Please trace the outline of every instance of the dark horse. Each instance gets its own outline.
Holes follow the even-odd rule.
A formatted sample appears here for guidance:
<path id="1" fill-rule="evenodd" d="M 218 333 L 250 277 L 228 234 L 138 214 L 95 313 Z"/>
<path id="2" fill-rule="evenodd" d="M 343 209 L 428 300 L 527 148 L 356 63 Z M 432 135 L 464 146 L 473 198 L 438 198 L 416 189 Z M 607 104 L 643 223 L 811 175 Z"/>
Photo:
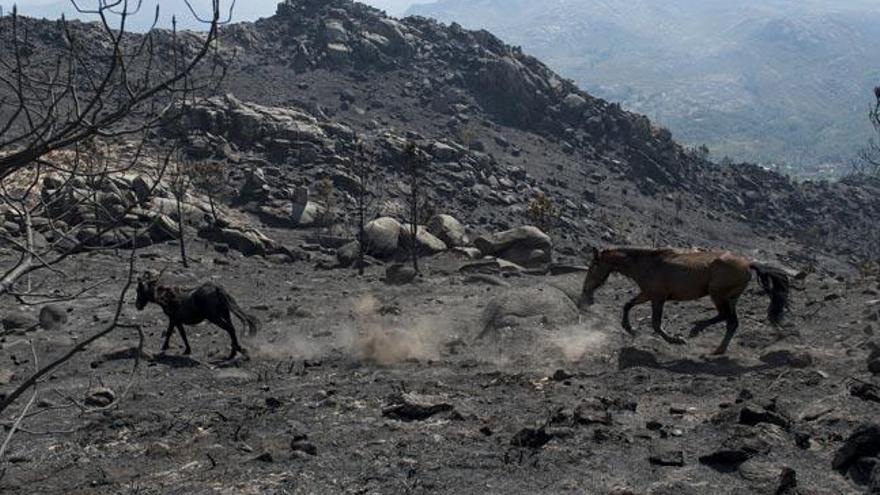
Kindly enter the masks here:
<path id="1" fill-rule="evenodd" d="M 600 251 L 594 249 L 593 260 L 584 284 L 580 302 L 582 308 L 593 303 L 594 292 L 605 283 L 611 273 L 619 273 L 634 281 L 640 287 L 640 293 L 624 306 L 622 326 L 630 335 L 635 335 L 629 320 L 629 313 L 633 307 L 650 301 L 652 305 L 652 325 L 655 332 L 667 342 L 680 345 L 687 343 L 683 338 L 667 334 L 661 327 L 663 308 L 666 301 L 690 301 L 709 296 L 719 312 L 716 317 L 696 323 L 689 336 L 694 337 L 710 326 L 723 321 L 727 321 L 727 333 L 714 354 L 725 354 L 739 324 L 735 305 L 751 280 L 751 271 L 756 272 L 760 284 L 771 300 L 767 317 L 774 326 L 780 324 L 787 306 L 790 286 L 788 275 L 781 269 L 757 263 L 725 251 L 683 251 L 668 249 L 619 248 Z"/>
<path id="2" fill-rule="evenodd" d="M 187 289 L 163 286 L 160 282 L 160 276 L 152 273 L 147 273 L 138 279 L 136 308 L 142 311 L 150 301 L 159 305 L 169 319 L 162 351 L 169 349 L 169 340 L 176 327 L 185 345 L 184 354 L 191 355 L 191 349 L 183 325 L 197 325 L 207 320 L 225 330 L 230 336 L 232 348 L 228 359 L 234 359 L 239 352 L 247 356 L 246 351 L 239 344 L 231 317 L 231 313 L 242 320 L 248 327 L 248 332 L 251 336 L 259 330 L 260 324 L 256 318 L 244 312 L 232 297 L 223 287 L 210 283 L 206 283 L 194 289 Z"/>

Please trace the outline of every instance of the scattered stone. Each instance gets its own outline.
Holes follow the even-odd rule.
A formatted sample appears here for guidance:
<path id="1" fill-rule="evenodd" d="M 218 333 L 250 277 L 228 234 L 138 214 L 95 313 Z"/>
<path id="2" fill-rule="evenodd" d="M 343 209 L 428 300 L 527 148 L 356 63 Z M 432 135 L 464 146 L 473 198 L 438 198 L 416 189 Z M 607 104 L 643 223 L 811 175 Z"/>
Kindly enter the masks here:
<path id="1" fill-rule="evenodd" d="M 747 406 L 741 409 L 739 419 L 739 424 L 750 426 L 755 426 L 761 423 L 765 423 L 774 424 L 782 428 L 787 429 L 790 425 L 790 421 L 779 414 L 765 409 L 759 409 L 755 407 Z"/>
<path id="2" fill-rule="evenodd" d="M 670 449 L 658 448 L 649 456 L 649 462 L 654 465 L 672 467 L 681 467 L 685 465 L 684 452 L 680 450 L 674 450 Z"/>
<path id="3" fill-rule="evenodd" d="M 41 327 L 46 330 L 55 331 L 61 329 L 64 324 L 68 321 L 68 315 L 66 311 L 59 306 L 53 304 L 49 304 L 42 307 L 39 316 L 39 322 Z"/>
<path id="4" fill-rule="evenodd" d="M 360 251 L 360 243 L 356 240 L 350 242 L 336 250 L 336 256 L 340 267 L 347 268 L 356 263 L 358 259 Z"/>
<path id="5" fill-rule="evenodd" d="M 254 461 L 268 463 L 272 463 L 274 462 L 274 458 L 270 452 L 264 452 L 253 459 Z"/>
<path id="6" fill-rule="evenodd" d="M 702 464 L 707 465 L 721 471 L 728 471 L 734 469 L 744 462 L 757 455 L 769 453 L 770 447 L 766 440 L 762 438 L 760 432 L 737 430 L 726 439 L 719 448 L 708 454 L 700 457 L 699 460 Z"/>
<path id="7" fill-rule="evenodd" d="M 873 375 L 880 375 L 880 345 L 871 342 L 872 350 L 867 359 L 867 363 L 868 369 Z"/>
<path id="8" fill-rule="evenodd" d="M 415 270 L 411 265 L 397 264 L 392 264 L 386 268 L 385 281 L 387 284 L 394 285 L 405 285 L 414 281 L 417 275 Z"/>
<path id="9" fill-rule="evenodd" d="M 425 420 L 439 413 L 453 411 L 455 407 L 439 397 L 427 396 L 423 396 L 410 393 L 393 396 L 382 412 L 383 416 L 402 421 L 420 421 Z"/>
<path id="10" fill-rule="evenodd" d="M 860 459 L 877 457 L 880 453 L 880 425 L 876 424 L 862 424 L 854 430 L 852 434 L 847 438 L 842 446 L 838 448 L 832 463 L 832 468 L 845 475 Z"/>
<path id="11" fill-rule="evenodd" d="M 524 428 L 515 434 L 512 438 L 510 444 L 514 447 L 536 449 L 540 449 L 550 441 L 553 437 L 546 432 L 544 427 L 536 429 L 528 428 Z"/>
<path id="12" fill-rule="evenodd" d="M 550 378 L 553 380 L 559 382 L 563 381 L 568 380 L 574 377 L 574 375 L 562 369 L 557 369 Z"/>
<path id="13" fill-rule="evenodd" d="M 5 386 L 10 384 L 14 379 L 16 375 L 13 371 L 5 369 L 0 369 L 0 386 Z"/>
<path id="14" fill-rule="evenodd" d="M 797 480 L 796 471 L 793 469 L 785 466 L 779 476 L 778 486 L 774 495 L 798 495 L 797 488 L 798 484 Z"/>
<path id="15" fill-rule="evenodd" d="M 35 329 L 39 325 L 39 321 L 29 314 L 19 311 L 12 311 L 7 313 L 0 318 L 0 323 L 2 323 L 3 329 L 8 332 L 24 332 Z"/>
<path id="16" fill-rule="evenodd" d="M 863 400 L 873 402 L 880 403 L 880 387 L 866 382 L 856 382 L 850 386 L 850 394 Z"/>
<path id="17" fill-rule="evenodd" d="M 310 456 L 316 456 L 318 452 L 317 447 L 312 443 L 308 441 L 307 435 L 296 435 L 291 442 L 291 450 L 295 452 L 301 452 Z"/>
<path id="18" fill-rule="evenodd" d="M 171 455 L 171 447 L 167 444 L 163 442 L 154 442 L 147 447 L 145 454 L 149 457 L 167 457 Z"/>
<path id="19" fill-rule="evenodd" d="M 116 401 L 116 395 L 111 389 L 104 387 L 100 387 L 89 392 L 84 402 L 85 405 L 90 407 L 101 408 L 106 407 L 112 404 Z"/>

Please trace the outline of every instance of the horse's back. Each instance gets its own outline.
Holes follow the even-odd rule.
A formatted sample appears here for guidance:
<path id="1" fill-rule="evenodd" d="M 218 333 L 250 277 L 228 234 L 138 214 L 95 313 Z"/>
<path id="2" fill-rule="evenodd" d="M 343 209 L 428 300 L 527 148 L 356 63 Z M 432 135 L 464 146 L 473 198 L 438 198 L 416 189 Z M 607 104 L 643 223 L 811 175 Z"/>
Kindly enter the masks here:
<path id="1" fill-rule="evenodd" d="M 691 300 L 700 298 L 712 293 L 718 288 L 727 288 L 743 286 L 749 282 L 750 277 L 748 260 L 726 251 L 675 251 L 664 253 L 662 260 L 663 271 L 668 297 L 675 300 Z"/>
<path id="2" fill-rule="evenodd" d="M 228 313 L 228 305 L 224 295 L 224 291 L 222 287 L 211 282 L 207 282 L 199 286 L 191 291 L 187 300 L 190 312 L 194 315 L 198 312 L 203 319 L 210 319 L 214 316 L 224 316 L 224 310 Z"/>

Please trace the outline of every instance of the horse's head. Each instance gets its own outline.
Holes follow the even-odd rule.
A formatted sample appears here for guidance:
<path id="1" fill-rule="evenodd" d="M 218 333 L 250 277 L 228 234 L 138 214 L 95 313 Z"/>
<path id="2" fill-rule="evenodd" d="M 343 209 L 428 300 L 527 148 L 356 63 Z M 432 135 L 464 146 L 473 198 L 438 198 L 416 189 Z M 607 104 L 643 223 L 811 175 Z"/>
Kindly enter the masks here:
<path id="1" fill-rule="evenodd" d="M 148 303 L 155 300 L 155 294 L 159 281 L 160 274 L 148 271 L 139 277 L 137 289 L 137 297 L 135 305 L 139 311 L 144 309 Z"/>
<path id="2" fill-rule="evenodd" d="M 592 258 L 579 302 L 579 307 L 583 309 L 593 304 L 594 300 L 594 293 L 608 278 L 613 270 L 611 265 L 606 261 L 606 252 L 600 252 L 595 246 L 592 250 Z"/>

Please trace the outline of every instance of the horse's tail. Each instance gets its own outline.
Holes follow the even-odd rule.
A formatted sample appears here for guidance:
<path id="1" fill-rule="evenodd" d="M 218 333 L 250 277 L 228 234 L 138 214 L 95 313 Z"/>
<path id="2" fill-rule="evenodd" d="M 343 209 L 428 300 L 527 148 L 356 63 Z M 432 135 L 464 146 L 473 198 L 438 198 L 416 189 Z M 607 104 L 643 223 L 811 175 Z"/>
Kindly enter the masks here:
<path id="1" fill-rule="evenodd" d="M 788 307 L 790 290 L 790 282 L 788 274 L 780 268 L 758 263 L 752 263 L 749 267 L 757 273 L 759 283 L 771 300 L 768 312 L 768 319 L 774 325 L 778 325 L 782 323 L 785 311 Z"/>
<path id="2" fill-rule="evenodd" d="M 248 335 L 252 336 L 259 332 L 261 328 L 261 323 L 258 318 L 245 312 L 238 304 L 232 296 L 226 290 L 221 287 L 220 292 L 229 307 L 230 311 L 247 325 L 248 329 Z"/>

